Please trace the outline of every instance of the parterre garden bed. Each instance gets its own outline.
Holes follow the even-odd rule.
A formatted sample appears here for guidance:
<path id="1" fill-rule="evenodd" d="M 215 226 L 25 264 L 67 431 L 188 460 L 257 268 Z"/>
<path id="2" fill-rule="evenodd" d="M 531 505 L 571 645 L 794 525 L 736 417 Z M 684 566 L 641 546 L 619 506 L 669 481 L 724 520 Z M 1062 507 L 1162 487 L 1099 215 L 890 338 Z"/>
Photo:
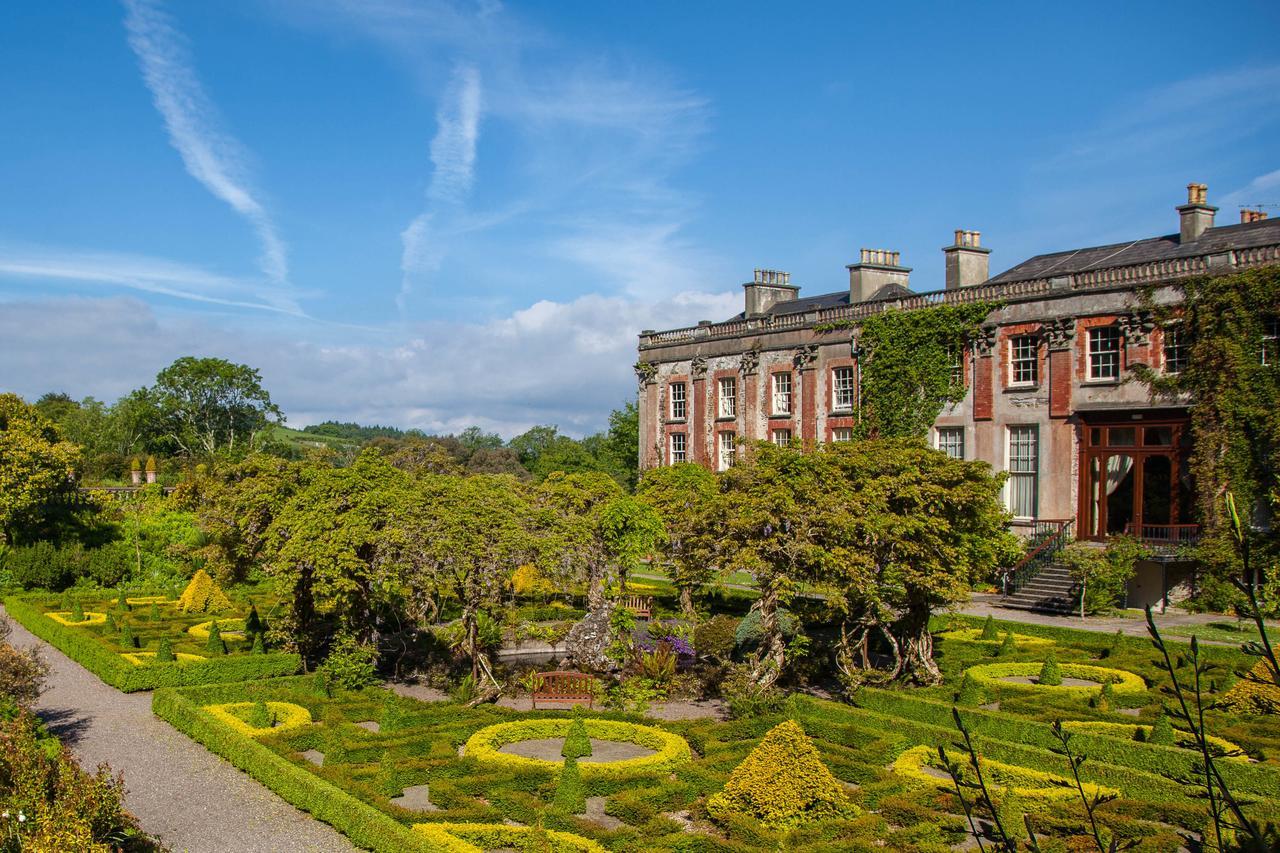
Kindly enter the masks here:
<path id="1" fill-rule="evenodd" d="M 570 711 L 521 713 L 497 707 L 418 702 L 376 689 L 327 696 L 307 677 L 159 691 L 155 712 L 294 802 L 375 850 L 449 850 L 522 849 L 637 851 L 856 850 L 945 850 L 966 840 L 962 810 L 936 760 L 938 745 L 952 746 L 957 738 L 950 712 L 966 669 L 989 663 L 1035 663 L 1051 649 L 1063 663 L 1120 670 L 1140 677 L 1147 689 L 1122 691 L 1113 704 L 1091 702 L 1088 692 L 1058 694 L 1026 684 L 990 687 L 994 694 L 961 708 L 1000 797 L 1015 797 L 1019 809 L 1030 814 L 1041 837 L 1066 838 L 1086 832 L 1083 812 L 1049 722 L 1055 719 L 1114 724 L 1075 726 L 1071 748 L 1090 757 L 1080 771 L 1088 789 L 1116 796 L 1098 808 L 1099 821 L 1143 851 L 1168 851 L 1182 846 L 1181 832 L 1203 832 L 1208 820 L 1196 786 L 1174 780 L 1194 777 L 1196 754 L 1189 749 L 1134 740 L 1157 716 L 1163 680 L 1145 640 L 1018 626 L 1043 640 L 999 657 L 989 644 L 940 639 L 938 653 L 947 683 L 927 690 L 859 690 L 852 705 L 794 696 L 782 713 L 744 720 L 663 722 L 617 713 L 588 713 L 585 728 L 592 741 L 629 741 L 646 755 L 605 764 L 581 757 L 571 781 L 581 789 L 567 798 L 557 749 L 573 723 Z M 767 734 L 786 718 L 798 721 L 853 807 L 806 825 L 767 825 L 748 815 L 707 807 Z M 1214 733 L 1241 747 L 1243 754 L 1219 764 L 1225 778 L 1263 820 L 1280 820 L 1280 727 L 1275 719 L 1242 718 L 1215 711 L 1209 714 Z M 243 722 L 256 702 L 298 709 L 314 721 L 289 728 L 247 729 Z M 1248 661 L 1232 649 L 1209 652 L 1223 663 L 1223 690 L 1231 667 Z M 521 744 L 545 750 L 534 759 Z M 784 788 L 795 780 L 774 779 Z"/>
<path id="2" fill-rule="evenodd" d="M 69 593 L 65 595 L 27 595 L 6 597 L 4 604 L 9 614 L 33 633 L 91 671 L 108 684 L 125 692 L 173 686 L 239 681 L 293 674 L 301 667 L 298 655 L 271 651 L 253 653 L 251 641 L 242 633 L 250 602 L 233 599 L 231 608 L 217 613 L 185 613 L 176 609 L 172 596 L 130 595 L 128 610 L 121 609 L 117 595 L 100 593 Z M 226 650 L 220 655 L 210 652 L 208 623 L 217 618 Z M 155 658 L 164 639 L 177 660 L 163 663 Z M 77 622 L 70 607 L 76 602 L 86 618 Z M 126 645 L 124 630 L 126 624 L 135 642 Z"/>

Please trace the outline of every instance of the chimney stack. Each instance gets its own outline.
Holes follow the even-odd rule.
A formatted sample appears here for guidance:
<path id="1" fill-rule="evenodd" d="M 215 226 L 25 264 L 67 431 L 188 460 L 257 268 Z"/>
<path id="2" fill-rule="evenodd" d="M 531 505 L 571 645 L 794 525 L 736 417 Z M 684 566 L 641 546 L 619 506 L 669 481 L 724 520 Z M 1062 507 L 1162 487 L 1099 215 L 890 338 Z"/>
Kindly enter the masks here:
<path id="1" fill-rule="evenodd" d="M 1268 215 L 1265 211 L 1242 208 L 1240 211 L 1240 224 L 1246 224 L 1263 221 L 1267 219 Z"/>
<path id="2" fill-rule="evenodd" d="M 945 287 L 949 290 L 981 284 L 989 279 L 989 257 L 991 250 L 980 245 L 980 232 L 955 229 L 955 244 L 943 248 L 945 259 Z"/>
<path id="3" fill-rule="evenodd" d="M 1213 227 L 1216 208 L 1207 204 L 1207 185 L 1200 183 L 1191 183 L 1187 185 L 1188 195 L 1187 203 L 1176 208 L 1180 215 L 1180 242 L 1185 243 L 1194 242 L 1209 228 Z"/>
<path id="4" fill-rule="evenodd" d="M 755 269 L 753 281 L 744 283 L 745 295 L 745 312 L 748 316 L 764 314 L 774 304 L 796 299 L 800 288 L 789 283 L 789 272 L 765 269 Z"/>
<path id="5" fill-rule="evenodd" d="M 860 262 L 846 266 L 850 274 L 850 302 L 855 303 L 869 300 L 886 285 L 895 284 L 907 289 L 911 269 L 900 265 L 900 253 L 896 251 L 862 248 L 860 254 Z"/>

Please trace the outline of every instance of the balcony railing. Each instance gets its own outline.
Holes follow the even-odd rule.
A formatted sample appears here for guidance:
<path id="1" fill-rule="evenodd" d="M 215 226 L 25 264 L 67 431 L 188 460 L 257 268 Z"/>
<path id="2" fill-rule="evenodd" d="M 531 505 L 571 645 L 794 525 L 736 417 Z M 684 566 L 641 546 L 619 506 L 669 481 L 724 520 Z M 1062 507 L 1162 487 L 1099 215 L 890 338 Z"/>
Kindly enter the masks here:
<path id="1" fill-rule="evenodd" d="M 1144 524 L 1138 525 L 1130 524 L 1126 526 L 1125 533 L 1138 539 L 1158 554 L 1171 554 L 1184 547 L 1195 545 L 1200 540 L 1201 526 L 1197 524 Z"/>

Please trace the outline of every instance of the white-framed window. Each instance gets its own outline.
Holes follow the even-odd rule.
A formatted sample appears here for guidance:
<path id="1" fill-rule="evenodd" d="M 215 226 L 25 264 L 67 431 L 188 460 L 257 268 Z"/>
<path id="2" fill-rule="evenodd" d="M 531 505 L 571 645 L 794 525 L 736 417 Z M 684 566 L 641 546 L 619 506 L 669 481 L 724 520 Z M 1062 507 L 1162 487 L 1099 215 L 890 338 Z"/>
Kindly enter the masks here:
<path id="1" fill-rule="evenodd" d="M 855 393 L 854 384 L 854 369 L 850 366 L 834 368 L 832 372 L 832 410 L 837 411 L 851 411 L 854 406 Z"/>
<path id="2" fill-rule="evenodd" d="M 1272 365 L 1280 363 L 1280 317 L 1270 317 L 1263 320 L 1263 331 L 1260 360 L 1262 365 Z"/>
<path id="3" fill-rule="evenodd" d="M 725 377 L 718 380 L 717 391 L 717 407 L 718 417 L 725 418 L 733 418 L 737 416 L 737 386 L 735 377 Z"/>
<path id="4" fill-rule="evenodd" d="M 1118 326 L 1105 326 L 1088 329 L 1088 380 L 1109 380 L 1118 379 L 1120 375 L 1121 332 Z"/>
<path id="5" fill-rule="evenodd" d="M 950 381 L 953 386 L 964 386 L 964 368 L 965 348 L 962 346 L 956 346 L 949 351 L 950 363 Z"/>
<path id="6" fill-rule="evenodd" d="M 684 433 L 670 433 L 670 460 L 671 464 L 675 464 L 682 463 L 687 461 L 687 435 Z"/>
<path id="7" fill-rule="evenodd" d="M 717 434 L 718 438 L 718 470 L 724 471 L 733 465 L 736 457 L 736 433 L 729 431 L 722 431 Z"/>
<path id="8" fill-rule="evenodd" d="M 1036 518 L 1038 505 L 1038 427 L 1034 425 L 1008 426 L 1008 470 L 1010 475 L 1007 488 L 1009 510 L 1017 518 Z"/>
<path id="9" fill-rule="evenodd" d="M 1189 362 L 1189 350 L 1183 329 L 1178 325 L 1167 326 L 1163 331 L 1163 355 L 1164 373 L 1169 374 L 1177 374 L 1185 370 Z"/>
<path id="10" fill-rule="evenodd" d="M 938 427 L 935 432 L 935 445 L 937 449 L 945 453 L 950 457 L 956 459 L 964 459 L 964 427 Z"/>
<path id="11" fill-rule="evenodd" d="M 853 429 L 848 427 L 838 427 L 832 429 L 832 442 L 851 442 L 853 439 Z"/>
<path id="12" fill-rule="evenodd" d="M 792 377 L 790 373 L 774 373 L 772 377 L 772 414 L 779 415 L 788 415 L 792 413 Z"/>
<path id="13" fill-rule="evenodd" d="M 1031 335 L 1019 335 L 1011 338 L 1009 343 L 1010 351 L 1010 385 L 1034 385 L 1038 383 L 1038 337 Z"/>
<path id="14" fill-rule="evenodd" d="M 682 382 L 670 383 L 669 390 L 670 403 L 669 410 L 670 418 L 674 420 L 685 420 L 687 412 L 687 391 L 686 384 Z"/>
<path id="15" fill-rule="evenodd" d="M 788 446 L 792 438 L 792 429 L 772 429 L 771 439 L 774 444 L 780 447 L 784 447 Z"/>

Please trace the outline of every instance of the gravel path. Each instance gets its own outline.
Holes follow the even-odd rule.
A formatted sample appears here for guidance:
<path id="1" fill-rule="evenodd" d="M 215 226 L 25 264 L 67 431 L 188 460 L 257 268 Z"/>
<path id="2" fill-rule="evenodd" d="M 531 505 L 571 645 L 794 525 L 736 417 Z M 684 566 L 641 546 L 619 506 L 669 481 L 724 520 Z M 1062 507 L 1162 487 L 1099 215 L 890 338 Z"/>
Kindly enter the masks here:
<path id="1" fill-rule="evenodd" d="M 125 778 L 127 789 L 125 804 L 146 830 L 177 851 L 193 853 L 226 853 L 230 851 L 261 851 L 265 853 L 332 853 L 357 850 L 340 833 L 296 808 L 151 714 L 151 693 L 123 694 L 102 683 L 97 677 L 14 622 L 10 642 L 18 648 L 37 646 L 52 668 L 46 690 L 35 707 L 50 729 L 68 745 L 87 769 L 105 761 Z"/>

